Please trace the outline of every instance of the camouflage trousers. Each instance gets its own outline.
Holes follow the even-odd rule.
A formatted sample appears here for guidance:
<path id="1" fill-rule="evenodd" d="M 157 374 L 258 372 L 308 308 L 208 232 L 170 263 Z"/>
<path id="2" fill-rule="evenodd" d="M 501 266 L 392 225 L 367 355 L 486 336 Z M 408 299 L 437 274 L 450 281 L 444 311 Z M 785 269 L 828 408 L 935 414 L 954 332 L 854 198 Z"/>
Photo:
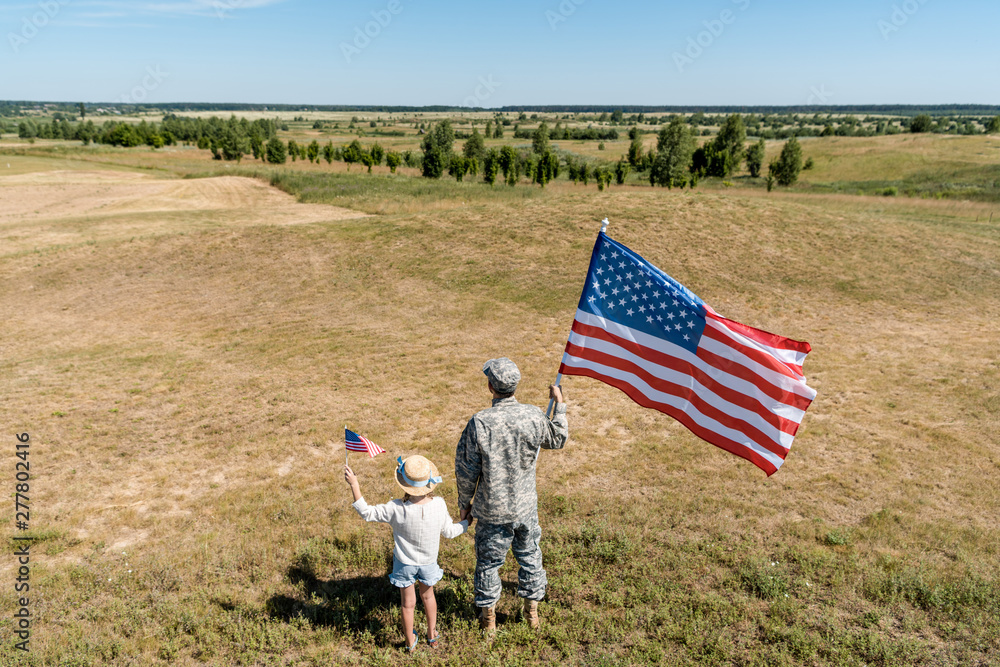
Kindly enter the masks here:
<path id="1" fill-rule="evenodd" d="M 498 571 L 504 563 L 508 550 L 512 549 L 519 566 L 517 595 L 532 600 L 543 600 L 547 584 L 546 572 L 542 566 L 542 553 L 540 547 L 541 532 L 536 511 L 516 522 L 504 524 L 477 523 L 475 538 L 477 561 L 474 579 L 475 593 L 475 607 L 493 607 L 500 598 L 502 586 Z"/>

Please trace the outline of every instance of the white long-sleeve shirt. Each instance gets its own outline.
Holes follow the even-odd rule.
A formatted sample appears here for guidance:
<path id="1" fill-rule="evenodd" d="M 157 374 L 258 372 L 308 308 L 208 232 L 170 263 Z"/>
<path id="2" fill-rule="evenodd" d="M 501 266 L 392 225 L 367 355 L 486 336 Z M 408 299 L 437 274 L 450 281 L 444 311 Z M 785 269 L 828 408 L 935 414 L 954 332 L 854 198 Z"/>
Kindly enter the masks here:
<path id="1" fill-rule="evenodd" d="M 443 497 L 435 497 L 425 504 L 415 504 L 397 499 L 384 504 L 369 506 L 363 497 L 355 501 L 352 505 L 364 520 L 389 523 L 393 530 L 395 547 L 394 555 L 402 563 L 408 565 L 420 565 L 437 564 L 440 536 L 452 539 L 464 533 L 469 527 L 468 520 L 453 524 Z"/>

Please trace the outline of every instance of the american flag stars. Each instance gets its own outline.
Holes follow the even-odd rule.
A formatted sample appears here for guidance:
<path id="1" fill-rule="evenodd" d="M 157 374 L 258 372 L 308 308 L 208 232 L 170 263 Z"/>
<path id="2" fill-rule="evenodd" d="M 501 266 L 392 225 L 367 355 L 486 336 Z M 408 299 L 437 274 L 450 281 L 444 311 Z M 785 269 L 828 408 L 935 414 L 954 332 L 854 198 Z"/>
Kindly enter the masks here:
<path id="1" fill-rule="evenodd" d="M 588 283 L 586 302 L 593 314 L 609 317 L 622 324 L 656 335 L 689 349 L 694 349 L 705 326 L 702 302 L 668 276 L 646 262 L 640 257 L 621 252 L 604 249 L 593 256 L 595 260 Z"/>

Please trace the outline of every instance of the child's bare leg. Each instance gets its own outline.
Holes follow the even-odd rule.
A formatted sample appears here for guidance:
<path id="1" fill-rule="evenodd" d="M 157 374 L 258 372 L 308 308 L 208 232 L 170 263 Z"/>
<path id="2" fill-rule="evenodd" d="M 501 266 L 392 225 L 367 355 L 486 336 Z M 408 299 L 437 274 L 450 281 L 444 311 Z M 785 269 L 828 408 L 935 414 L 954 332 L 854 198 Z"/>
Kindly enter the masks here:
<path id="1" fill-rule="evenodd" d="M 433 586 L 427 586 L 421 582 L 418 582 L 420 593 L 428 623 L 428 634 L 427 636 L 429 640 L 434 638 L 436 634 L 436 615 L 437 611 L 436 600 Z"/>
<path id="2" fill-rule="evenodd" d="M 403 626 L 403 630 L 405 645 L 409 646 L 413 644 L 414 611 L 416 603 L 416 597 L 413 584 L 400 590 L 401 596 L 401 606 Z"/>

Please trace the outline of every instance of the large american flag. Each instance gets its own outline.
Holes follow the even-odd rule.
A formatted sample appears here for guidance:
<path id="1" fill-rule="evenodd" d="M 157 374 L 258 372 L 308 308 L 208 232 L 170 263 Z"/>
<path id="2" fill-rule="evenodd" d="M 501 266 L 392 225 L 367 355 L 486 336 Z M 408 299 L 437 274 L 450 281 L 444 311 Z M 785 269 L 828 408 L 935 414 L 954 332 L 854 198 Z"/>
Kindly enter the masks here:
<path id="1" fill-rule="evenodd" d="M 370 440 L 353 432 L 345 427 L 345 440 L 347 451 L 364 452 L 368 453 L 370 457 L 373 457 L 386 451 Z"/>
<path id="2" fill-rule="evenodd" d="M 595 245 L 585 285 L 559 371 L 565 375 L 589 376 L 620 389 L 638 404 L 671 415 L 699 437 L 760 467 L 770 476 L 782 465 L 801 421 L 816 392 L 806 384 L 801 367 L 811 345 L 737 323 L 719 315 L 692 292 L 634 252 L 600 232 Z"/>

